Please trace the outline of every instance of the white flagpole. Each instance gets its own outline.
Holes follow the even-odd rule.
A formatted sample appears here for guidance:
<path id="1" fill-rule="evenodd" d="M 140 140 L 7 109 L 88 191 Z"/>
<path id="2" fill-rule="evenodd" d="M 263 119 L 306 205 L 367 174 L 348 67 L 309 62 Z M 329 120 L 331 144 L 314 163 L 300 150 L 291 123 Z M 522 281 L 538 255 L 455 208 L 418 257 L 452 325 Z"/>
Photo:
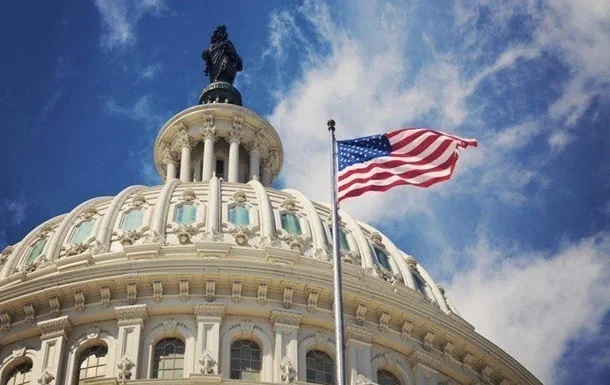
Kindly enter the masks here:
<path id="1" fill-rule="evenodd" d="M 339 385 L 346 385 L 345 368 L 344 329 L 342 292 L 341 273 L 341 263 L 339 249 L 339 235 L 337 192 L 337 157 L 335 133 L 335 121 L 331 119 L 327 122 L 328 130 L 330 135 L 331 145 L 330 156 L 331 154 L 331 190 L 332 224 L 332 240 L 334 283 L 334 306 L 335 328 L 336 360 L 336 383 Z"/>

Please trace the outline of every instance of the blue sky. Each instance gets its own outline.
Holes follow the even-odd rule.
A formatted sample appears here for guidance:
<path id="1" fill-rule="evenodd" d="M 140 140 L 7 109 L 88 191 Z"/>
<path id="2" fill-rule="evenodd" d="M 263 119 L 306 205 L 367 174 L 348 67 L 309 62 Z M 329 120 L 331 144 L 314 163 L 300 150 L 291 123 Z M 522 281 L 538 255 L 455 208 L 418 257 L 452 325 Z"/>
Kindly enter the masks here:
<path id="1" fill-rule="evenodd" d="M 367 135 L 407 126 L 434 127 L 479 140 L 480 148 L 463 151 L 454 179 L 432 189 L 397 188 L 386 194 L 373 194 L 347 202 L 345 210 L 386 232 L 404 250 L 417 258 L 446 289 L 459 310 L 479 331 L 521 361 L 547 384 L 600 384 L 610 375 L 610 138 L 610 4 L 605 0 L 458 0 L 301 2 L 297 1 L 165 2 L 161 0 L 131 1 L 98 0 L 69 2 L 3 2 L 0 9 L 4 19 L 0 27 L 4 61 L 0 61 L 0 106 L 3 118 L 0 184 L 0 247 L 16 242 L 41 221 L 68 211 L 90 197 L 116 194 L 130 184 L 159 184 L 152 162 L 151 147 L 159 127 L 175 113 L 196 103 L 199 91 L 207 84 L 200 55 L 216 25 L 224 23 L 245 64 L 236 84 L 244 96 L 244 105 L 272 121 L 284 141 L 285 164 L 276 187 L 297 188 L 316 200 L 328 201 L 327 156 L 326 119 L 336 119 L 339 139 Z"/>

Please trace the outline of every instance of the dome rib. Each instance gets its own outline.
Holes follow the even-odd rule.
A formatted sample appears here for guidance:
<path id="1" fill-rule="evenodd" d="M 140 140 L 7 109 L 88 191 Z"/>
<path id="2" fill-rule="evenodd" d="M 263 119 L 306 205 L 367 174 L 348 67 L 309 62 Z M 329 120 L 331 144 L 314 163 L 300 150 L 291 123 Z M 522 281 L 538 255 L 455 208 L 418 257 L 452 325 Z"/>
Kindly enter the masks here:
<path id="1" fill-rule="evenodd" d="M 126 188 L 113 198 L 111 203 L 103 217 L 101 225 L 99 229 L 99 235 L 96 234 L 98 240 L 105 251 L 109 251 L 111 243 L 112 230 L 118 216 L 121 208 L 129 196 L 136 191 L 147 188 L 146 186 L 138 185 L 134 185 Z"/>
<path id="2" fill-rule="evenodd" d="M 152 229 L 151 229 L 153 236 L 159 235 L 164 237 L 166 233 L 169 204 L 174 191 L 176 187 L 181 181 L 178 179 L 173 179 L 164 185 L 159 196 L 156 204 L 153 218 Z"/>
<path id="3" fill-rule="evenodd" d="M 220 192 L 221 184 L 218 178 L 215 176 L 210 179 L 208 187 L 209 188 L 208 197 L 208 216 L 206 226 L 206 230 L 213 234 L 219 231 L 220 221 L 220 208 L 221 194 Z"/>
<path id="4" fill-rule="evenodd" d="M 252 180 L 246 183 L 252 187 L 256 195 L 259 205 L 261 228 L 260 232 L 261 234 L 261 240 L 272 240 L 275 236 L 275 227 L 273 219 L 273 215 L 270 201 L 263 185 L 258 181 Z"/>

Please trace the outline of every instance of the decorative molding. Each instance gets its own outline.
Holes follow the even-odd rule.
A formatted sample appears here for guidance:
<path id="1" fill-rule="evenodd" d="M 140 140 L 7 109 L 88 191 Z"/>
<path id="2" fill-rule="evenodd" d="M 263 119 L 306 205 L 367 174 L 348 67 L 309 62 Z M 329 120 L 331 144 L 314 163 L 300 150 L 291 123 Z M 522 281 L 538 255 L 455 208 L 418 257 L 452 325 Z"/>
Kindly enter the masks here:
<path id="1" fill-rule="evenodd" d="M 139 305 L 123 306 L 115 307 L 115 314 L 119 325 L 125 325 L 135 323 L 141 323 L 148 318 L 148 313 L 146 304 L 137 304 Z"/>
<path id="2" fill-rule="evenodd" d="M 37 325 L 38 328 L 41 333 L 41 339 L 52 338 L 62 336 L 66 336 L 71 328 L 71 322 L 68 316 L 64 316 L 60 317 L 54 318 L 47 320 L 38 322 Z"/>
<path id="3" fill-rule="evenodd" d="M 207 280 L 206 283 L 206 301 L 209 302 L 213 302 L 215 299 L 215 294 L 216 282 L 213 280 Z"/>
<path id="4" fill-rule="evenodd" d="M 6 312 L 2 312 L 4 313 L 0 313 L 0 332 L 1 332 L 5 333 L 10 331 L 12 326 L 10 314 Z"/>
<path id="5" fill-rule="evenodd" d="M 107 308 L 110 306 L 111 300 L 111 292 L 109 287 L 105 286 L 100 288 L 101 304 L 102 302 L 103 307 Z"/>
<path id="6" fill-rule="evenodd" d="M 377 384 L 362 374 L 360 372 L 356 377 L 355 381 L 354 382 L 355 385 L 379 385 Z"/>
<path id="7" fill-rule="evenodd" d="M 162 301 L 163 297 L 163 282 L 158 280 L 157 281 L 153 281 L 152 285 L 153 293 L 153 298 L 156 303 L 160 303 Z"/>
<path id="8" fill-rule="evenodd" d="M 27 348 L 25 345 L 19 345 L 14 349 L 12 351 L 12 357 L 13 359 L 17 359 L 25 356 Z"/>
<path id="9" fill-rule="evenodd" d="M 75 306 L 77 312 L 83 312 L 87 309 L 85 305 L 86 299 L 83 291 L 77 291 L 79 292 L 74 292 L 74 296 Z"/>
<path id="10" fill-rule="evenodd" d="M 190 292 L 190 284 L 188 280 L 180 280 L 179 283 L 179 298 L 181 302 L 185 302 L 188 301 Z"/>
<path id="11" fill-rule="evenodd" d="M 203 126 L 206 128 L 210 128 L 215 126 L 214 114 L 211 112 L 205 112 L 202 114 L 203 122 Z"/>
<path id="12" fill-rule="evenodd" d="M 53 296 L 48 300 L 50 308 L 50 313 L 53 318 L 60 316 L 61 304 L 58 297 L 57 296 Z"/>
<path id="13" fill-rule="evenodd" d="M 371 343 L 373 338 L 374 334 L 373 332 L 367 329 L 358 326 L 352 325 L 346 325 L 345 328 L 346 340 L 353 339 L 363 342 L 367 343 Z"/>
<path id="14" fill-rule="evenodd" d="M 288 325 L 299 326 L 302 320 L 303 316 L 302 314 L 298 313 L 280 310 L 272 310 L 270 317 L 270 321 L 275 324 L 283 324 Z"/>
<path id="15" fill-rule="evenodd" d="M 407 341 L 411 338 L 411 331 L 413 327 L 413 323 L 408 320 L 405 320 L 402 325 L 401 330 L 401 339 L 406 342 Z"/>
<path id="16" fill-rule="evenodd" d="M 36 317 L 34 305 L 30 303 L 25 305 L 23 309 L 24 311 L 25 317 L 25 321 L 30 324 L 34 324 Z"/>
<path id="17" fill-rule="evenodd" d="M 356 324 L 361 325 L 364 323 L 367 310 L 367 306 L 361 303 L 356 306 L 355 313 L 355 320 Z"/>
<path id="18" fill-rule="evenodd" d="M 185 189 L 181 196 L 182 200 L 188 202 L 192 201 L 196 199 L 196 195 L 193 189 L 192 188 L 189 188 Z"/>
<path id="19" fill-rule="evenodd" d="M 443 365 L 443 362 L 427 351 L 420 349 L 414 349 L 408 357 L 413 367 L 420 364 L 435 370 Z"/>
<path id="20" fill-rule="evenodd" d="M 250 320 L 245 320 L 238 324 L 238 325 L 241 329 L 243 334 L 251 334 L 253 331 L 255 324 Z"/>
<path id="21" fill-rule="evenodd" d="M 466 351 L 462 356 L 462 361 L 461 359 L 463 369 L 468 372 L 472 372 L 474 371 L 472 366 L 474 361 L 474 356 L 470 351 Z"/>
<path id="22" fill-rule="evenodd" d="M 47 371 L 45 371 L 37 380 L 37 382 L 38 384 L 47 385 L 52 383 L 55 379 L 55 378 L 52 374 Z"/>
<path id="23" fill-rule="evenodd" d="M 232 302 L 237 303 L 241 302 L 243 300 L 242 295 L 242 283 L 239 281 L 235 281 L 232 283 L 232 287 L 231 298 Z"/>
<path id="24" fill-rule="evenodd" d="M 293 297 L 294 289 L 291 287 L 285 287 L 283 291 L 283 301 L 282 306 L 286 309 L 288 309 L 292 307 L 293 301 Z"/>
<path id="25" fill-rule="evenodd" d="M 442 347 L 443 351 L 443 356 L 446 361 L 450 361 L 452 358 L 452 353 L 455 347 L 454 343 L 451 341 L 446 341 L 443 345 Z"/>
<path id="26" fill-rule="evenodd" d="M 436 336 L 433 332 L 429 331 L 426 331 L 422 336 L 422 340 L 423 348 L 429 352 L 432 348 L 432 343 L 434 340 Z"/>
<path id="27" fill-rule="evenodd" d="M 383 333 L 387 332 L 389 327 L 390 314 L 387 312 L 383 311 L 379 316 L 378 327 L 379 330 Z"/>
<path id="28" fill-rule="evenodd" d="M 307 301 L 307 310 L 309 313 L 313 313 L 317 310 L 318 304 L 319 293 L 314 291 L 310 291 L 308 294 Z"/>
<path id="29" fill-rule="evenodd" d="M 131 283 L 127 284 L 126 289 L 127 293 L 126 300 L 129 305 L 134 305 L 137 301 L 137 287 L 136 283 Z"/>
<path id="30" fill-rule="evenodd" d="M 194 305 L 193 310 L 195 316 L 199 318 L 200 317 L 216 317 L 220 318 L 224 317 L 225 313 L 225 306 L 218 304 L 209 304 L 199 303 Z"/>
<path id="31" fill-rule="evenodd" d="M 164 320 L 162 326 L 163 324 L 163 327 L 164 331 L 172 334 L 175 333 L 176 329 L 178 325 L 178 321 L 172 318 L 167 318 L 169 319 Z"/>
<path id="32" fill-rule="evenodd" d="M 217 363 L 210 354 L 210 353 L 206 351 L 201 356 L 201 357 L 198 362 L 199 362 L 201 366 L 201 370 L 200 368 L 202 374 L 215 374 L 215 368 L 217 364 Z"/>
<path id="33" fill-rule="evenodd" d="M 127 357 L 124 355 L 117 366 L 118 369 L 117 378 L 120 384 L 125 384 L 127 380 L 131 380 L 132 374 L 132 370 L 136 365 Z"/>
<path id="34" fill-rule="evenodd" d="M 257 291 L 257 298 L 256 303 L 261 306 L 267 303 L 268 284 L 266 283 L 259 283 Z"/>

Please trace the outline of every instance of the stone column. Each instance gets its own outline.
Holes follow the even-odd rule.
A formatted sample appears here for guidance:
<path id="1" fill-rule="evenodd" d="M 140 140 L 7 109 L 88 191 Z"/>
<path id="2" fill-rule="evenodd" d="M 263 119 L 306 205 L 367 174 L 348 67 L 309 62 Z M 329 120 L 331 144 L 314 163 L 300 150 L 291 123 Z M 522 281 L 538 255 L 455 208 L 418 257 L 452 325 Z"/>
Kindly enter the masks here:
<path id="1" fill-rule="evenodd" d="M 183 123 L 179 129 L 178 139 L 181 149 L 180 176 L 181 182 L 192 182 L 192 177 L 190 168 L 191 160 L 191 149 L 192 145 L 191 140 L 188 134 L 187 128 Z"/>
<path id="2" fill-rule="evenodd" d="M 273 310 L 270 317 L 275 335 L 275 345 L 273 373 L 273 382 L 278 383 L 290 383 L 298 380 L 298 343 L 297 334 L 302 318 L 302 314 L 280 310 Z"/>
<path id="3" fill-rule="evenodd" d="M 137 379 L 140 363 L 140 350 L 142 331 L 144 325 L 144 321 L 148 318 L 147 306 L 144 304 L 115 307 L 115 312 L 118 322 L 118 329 L 117 350 L 116 355 L 119 368 L 118 367 L 119 376 L 123 376 L 124 379 Z"/>
<path id="4" fill-rule="evenodd" d="M 38 383 L 58 385 L 63 384 L 62 371 L 64 352 L 68 333 L 71 328 L 71 323 L 68 316 L 63 316 L 44 321 L 38 322 L 37 325 L 41 333 L 41 350 L 40 361 L 33 363 L 38 366 L 38 370 L 32 372 L 37 374 Z M 33 378 L 32 383 L 37 382 Z"/>
<path id="5" fill-rule="evenodd" d="M 166 176 L 166 182 L 176 178 L 177 164 L 176 160 L 174 156 L 171 151 L 170 144 L 168 143 L 164 143 L 162 148 L 163 156 L 163 163 L 166 167 L 167 171 Z"/>
<path id="6" fill-rule="evenodd" d="M 239 182 L 239 161 L 240 145 L 242 138 L 243 134 L 242 130 L 243 118 L 238 115 L 234 115 L 232 122 L 232 130 L 229 135 L 226 139 L 230 146 L 229 151 L 228 181 L 235 183 Z"/>
<path id="7" fill-rule="evenodd" d="M 371 382 L 372 377 L 371 362 L 372 364 L 371 353 L 371 343 L 373 335 L 372 331 L 353 325 L 346 325 L 346 367 L 347 377 L 346 381 L 351 384 L 363 383 L 367 383 Z"/>
<path id="8" fill-rule="evenodd" d="M 249 180 L 259 180 L 260 166 L 260 151 L 258 146 L 256 143 L 251 146 L 250 151 L 250 158 L 249 165 L 250 171 Z"/>
<path id="9" fill-rule="evenodd" d="M 208 374 L 219 374 L 220 329 L 222 318 L 225 313 L 225 306 L 214 304 L 200 304 L 194 305 L 194 313 L 197 323 L 197 331 L 196 350 L 195 357 L 196 361 L 195 366 L 195 373 Z"/>
<path id="10" fill-rule="evenodd" d="M 211 179 L 215 168 L 215 161 L 214 144 L 217 139 L 216 133 L 216 129 L 214 121 L 214 116 L 210 113 L 204 113 L 204 128 L 200 130 L 204 144 L 204 148 L 202 166 L 202 181 L 207 181 Z"/>

